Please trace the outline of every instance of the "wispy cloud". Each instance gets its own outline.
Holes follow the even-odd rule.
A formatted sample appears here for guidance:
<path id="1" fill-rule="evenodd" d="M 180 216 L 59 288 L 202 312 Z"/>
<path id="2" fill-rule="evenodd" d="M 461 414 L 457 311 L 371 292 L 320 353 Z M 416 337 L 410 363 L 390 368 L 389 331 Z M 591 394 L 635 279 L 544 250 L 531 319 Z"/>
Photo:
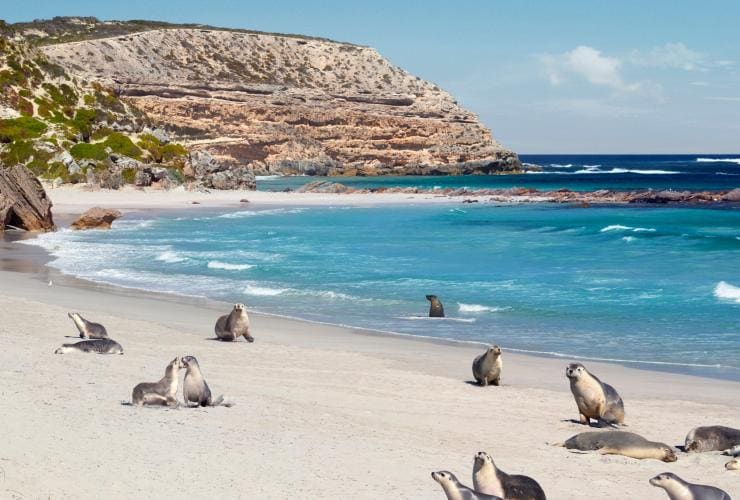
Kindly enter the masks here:
<path id="1" fill-rule="evenodd" d="M 630 53 L 629 62 L 637 66 L 663 68 L 668 68 L 681 69 L 687 71 L 694 71 L 705 70 L 708 62 L 707 57 L 703 53 L 689 49 L 684 43 L 667 43 L 663 45 L 653 47 L 647 51 L 641 50 L 634 50 Z"/>
<path id="2" fill-rule="evenodd" d="M 605 86 L 616 90 L 629 92 L 639 90 L 641 86 L 639 83 L 626 83 L 621 74 L 622 63 L 620 59 L 603 55 L 600 51 L 592 47 L 582 45 L 568 52 L 561 54 L 546 54 L 538 56 L 544 66 L 551 84 L 560 85 L 571 77 L 576 77 L 584 79 L 590 83 L 596 85 Z"/>
<path id="3" fill-rule="evenodd" d="M 580 116 L 591 117 L 632 117 L 646 114 L 652 112 L 647 108 L 642 108 L 602 99 L 574 98 L 572 99 L 562 99 L 537 103 L 534 105 L 540 108 L 551 112 L 571 114 Z"/>
<path id="4" fill-rule="evenodd" d="M 740 96 L 711 96 L 709 97 L 705 97 L 706 100 L 718 101 L 731 102 L 740 102 Z"/>

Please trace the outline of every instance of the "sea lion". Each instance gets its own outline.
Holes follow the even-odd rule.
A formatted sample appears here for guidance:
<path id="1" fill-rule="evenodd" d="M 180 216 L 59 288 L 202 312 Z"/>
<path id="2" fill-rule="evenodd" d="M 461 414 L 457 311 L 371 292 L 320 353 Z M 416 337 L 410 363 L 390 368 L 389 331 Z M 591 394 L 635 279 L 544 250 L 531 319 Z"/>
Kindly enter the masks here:
<path id="1" fill-rule="evenodd" d="M 460 483 L 453 473 L 446 471 L 431 472 L 432 478 L 441 485 L 446 495 L 448 500 L 504 500 L 500 497 L 490 495 L 476 491 Z"/>
<path id="2" fill-rule="evenodd" d="M 240 336 L 244 336 L 245 340 L 249 342 L 254 342 L 254 338 L 250 334 L 249 330 L 250 324 L 248 315 L 245 308 L 244 304 L 235 304 L 230 314 L 219 317 L 215 326 L 215 331 L 216 335 L 220 340 L 227 341 L 234 341 Z"/>
<path id="3" fill-rule="evenodd" d="M 180 357 L 176 357 L 166 367 L 164 377 L 157 382 L 150 383 L 142 382 L 135 386 L 132 392 L 132 405 L 155 405 L 178 406 L 176 396 L 178 385 L 178 377 L 179 371 L 183 366 Z"/>
<path id="4" fill-rule="evenodd" d="M 739 457 L 740 455 L 740 444 L 734 446 L 723 451 L 723 454 L 735 457 Z"/>
<path id="5" fill-rule="evenodd" d="M 475 380 L 482 386 L 486 386 L 490 383 L 496 386 L 500 385 L 500 380 L 502 369 L 502 360 L 501 356 L 502 352 L 501 348 L 497 345 L 491 345 L 484 354 L 479 355 L 473 360 L 472 369 Z"/>
<path id="6" fill-rule="evenodd" d="M 474 458 L 474 465 L 472 477 L 475 490 L 484 493 L 500 497 L 509 500 L 546 500 L 545 493 L 539 484 L 532 478 L 522 475 L 510 475 L 497 468 L 491 456 L 484 452 L 478 452 Z"/>
<path id="7" fill-rule="evenodd" d="M 108 338 L 107 331 L 103 325 L 85 320 L 79 313 L 73 313 L 68 313 L 68 317 L 72 319 L 79 332 L 79 336 L 84 339 L 99 339 Z"/>
<path id="8" fill-rule="evenodd" d="M 444 310 L 443 306 L 436 295 L 426 295 L 426 298 L 430 303 L 429 317 L 445 317 Z"/>
<path id="9" fill-rule="evenodd" d="M 740 445 L 740 430 L 723 426 L 705 426 L 692 429 L 687 435 L 685 439 L 685 452 L 697 452 L 720 451 Z"/>
<path id="10" fill-rule="evenodd" d="M 220 396 L 214 400 L 210 389 L 203 376 L 196 358 L 192 356 L 186 356 L 181 359 L 182 364 L 186 369 L 186 373 L 183 382 L 183 397 L 186 406 L 191 406 L 191 403 L 195 403 L 195 406 L 218 406 L 223 403 L 224 397 Z"/>
<path id="11" fill-rule="evenodd" d="M 677 457 L 673 449 L 668 445 L 664 443 L 649 441 L 638 434 L 622 431 L 591 431 L 581 433 L 571 437 L 560 445 L 570 449 L 585 451 L 593 451 L 597 450 L 602 454 L 612 454 L 625 456 L 638 459 L 654 459 L 666 462 L 675 462 Z"/>
<path id="12" fill-rule="evenodd" d="M 735 459 L 729 461 L 725 464 L 725 468 L 728 470 L 740 470 L 740 458 L 733 458 Z"/>
<path id="13" fill-rule="evenodd" d="M 96 353 L 101 354 L 123 354 L 123 348 L 119 343 L 111 339 L 106 338 L 104 339 L 85 340 L 69 344 L 63 344 L 55 350 L 54 354 L 65 354 L 77 351 L 80 352 Z"/>
<path id="14" fill-rule="evenodd" d="M 668 472 L 664 472 L 650 479 L 649 481 L 651 485 L 664 489 L 671 500 L 731 500 L 729 494 L 718 488 L 711 486 L 689 483 L 672 473 Z"/>
<path id="15" fill-rule="evenodd" d="M 623 401 L 615 389 L 610 385 L 602 382 L 594 375 L 587 371 L 581 363 L 573 363 L 566 366 L 566 376 L 569 380 L 571 390 L 579 410 L 579 419 L 581 423 L 589 425 L 592 418 L 601 424 L 605 423 L 609 425 L 624 424 L 625 413 Z"/>

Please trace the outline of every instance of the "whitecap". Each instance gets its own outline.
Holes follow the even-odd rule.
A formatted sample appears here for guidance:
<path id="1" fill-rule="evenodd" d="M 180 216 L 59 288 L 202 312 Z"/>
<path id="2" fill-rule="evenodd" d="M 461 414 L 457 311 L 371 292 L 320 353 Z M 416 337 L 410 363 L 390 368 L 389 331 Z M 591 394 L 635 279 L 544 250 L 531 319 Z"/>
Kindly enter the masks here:
<path id="1" fill-rule="evenodd" d="M 634 229 L 632 228 L 633 227 L 616 224 L 614 225 L 609 225 L 601 229 L 600 232 L 605 233 L 603 232 L 618 231 L 622 231 Z"/>
<path id="2" fill-rule="evenodd" d="M 636 238 L 632 236 L 625 236 L 621 238 L 621 239 L 626 242 L 631 242 L 635 241 Z"/>
<path id="3" fill-rule="evenodd" d="M 402 316 L 397 319 L 408 320 L 419 320 L 442 321 L 446 321 L 468 323 L 473 323 L 477 320 L 474 318 L 465 318 L 443 317 L 416 316 Z"/>
<path id="4" fill-rule="evenodd" d="M 459 312 L 464 313 L 472 313 L 493 312 L 497 312 L 507 310 L 511 308 L 507 307 L 503 307 L 489 306 L 477 304 L 472 304 L 458 303 L 458 308 Z"/>
<path id="5" fill-rule="evenodd" d="M 551 162 L 550 167 L 555 168 L 572 168 L 573 166 L 573 164 L 558 164 L 552 163 Z"/>
<path id="6" fill-rule="evenodd" d="M 278 175 L 265 175 L 261 176 L 255 176 L 255 179 L 258 181 L 272 180 L 281 178 L 284 176 Z"/>
<path id="7" fill-rule="evenodd" d="M 260 296 L 277 296 L 289 291 L 289 289 L 284 289 L 264 287 L 253 285 L 247 285 L 241 292 L 247 295 Z"/>
<path id="8" fill-rule="evenodd" d="M 634 232 L 654 232 L 657 230 L 654 228 L 648 228 L 638 227 L 631 230 Z"/>
<path id="9" fill-rule="evenodd" d="M 720 281 L 716 286 L 714 290 L 714 296 L 720 299 L 730 300 L 740 304 L 740 287 L 735 286 L 728 283 L 724 281 Z"/>
<path id="10" fill-rule="evenodd" d="M 255 266 L 248 264 L 235 264 L 227 263 L 219 261 L 208 261 L 207 267 L 212 269 L 229 270 L 239 271 L 240 270 L 246 270 Z"/>
<path id="11" fill-rule="evenodd" d="M 701 157 L 696 159 L 696 162 L 724 162 L 740 164 L 740 158 L 707 158 Z"/>
<path id="12" fill-rule="evenodd" d="M 154 259 L 160 261 L 167 263 L 176 263 L 185 261 L 187 258 L 180 255 L 173 251 L 169 250 L 163 252 Z"/>
<path id="13" fill-rule="evenodd" d="M 239 211 L 220 215 L 219 214 L 218 218 L 225 218 L 229 219 L 261 216 L 270 215 L 287 214 L 291 214 L 300 213 L 305 211 L 305 209 L 286 209 L 282 208 L 280 209 L 256 210 Z"/>

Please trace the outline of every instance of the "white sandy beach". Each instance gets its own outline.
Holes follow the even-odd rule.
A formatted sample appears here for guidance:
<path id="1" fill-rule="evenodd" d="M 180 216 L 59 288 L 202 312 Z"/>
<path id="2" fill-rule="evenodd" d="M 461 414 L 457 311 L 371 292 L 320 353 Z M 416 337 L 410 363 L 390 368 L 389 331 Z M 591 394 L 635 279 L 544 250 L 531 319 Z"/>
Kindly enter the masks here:
<path id="1" fill-rule="evenodd" d="M 649 485 L 648 478 L 668 470 L 689 481 L 715 485 L 740 496 L 740 474 L 723 469 L 727 458 L 715 453 L 680 455 L 675 463 L 576 453 L 547 445 L 588 429 L 570 421 L 578 416 L 563 370 L 568 361 L 504 352 L 503 386 L 483 388 L 471 385 L 470 363 L 482 347 L 374 334 L 345 328 L 253 315 L 254 344 L 210 341 L 216 317 L 229 311 L 229 305 L 115 289 L 66 278 L 45 267 L 14 265 L 26 272 L 0 271 L 0 365 L 4 438 L 0 454 L 0 498 L 151 498 L 164 496 L 198 498 L 445 498 L 440 487 L 429 477 L 432 470 L 448 469 L 469 485 L 474 453 L 487 450 L 503 471 L 535 477 L 551 499 L 665 499 L 665 492 Z M 587 361 L 587 367 L 619 390 L 626 404 L 628 430 L 673 445 L 681 445 L 687 432 L 695 426 L 716 424 L 737 427 L 740 383 L 635 369 Z M 292 193 L 200 193 L 83 192 L 59 188 L 49 191 L 57 214 L 78 212 L 95 205 L 126 210 L 185 207 L 193 200 L 205 206 L 235 206 L 245 197 L 256 204 L 354 203 L 384 203 L 396 195 L 299 195 Z M 159 380 L 168 361 L 183 355 L 196 355 L 213 393 L 226 395 L 235 407 L 156 409 L 123 406 L 137 382 Z M 111 337 L 123 344 L 125 356 L 53 355 L 54 349 L 77 333 L 66 312 L 75 311 L 106 326 Z M 438 198 L 422 194 L 415 199 Z"/>

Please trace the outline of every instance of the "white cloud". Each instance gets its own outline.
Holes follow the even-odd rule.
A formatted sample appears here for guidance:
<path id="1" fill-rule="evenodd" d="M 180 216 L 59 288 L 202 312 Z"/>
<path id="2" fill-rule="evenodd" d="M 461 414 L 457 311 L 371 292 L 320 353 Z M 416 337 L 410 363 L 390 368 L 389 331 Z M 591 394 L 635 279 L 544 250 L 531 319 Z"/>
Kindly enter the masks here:
<path id="1" fill-rule="evenodd" d="M 547 54 L 540 56 L 540 60 L 545 66 L 551 84 L 558 85 L 567 80 L 568 76 L 572 75 L 580 77 L 593 84 L 605 86 L 621 91 L 634 91 L 640 88 L 640 83 L 627 84 L 623 79 L 620 72 L 622 63 L 618 58 L 605 56 L 598 50 L 588 46 L 579 46 L 571 51 L 558 55 Z"/>
<path id="2" fill-rule="evenodd" d="M 681 69 L 687 71 L 691 71 L 706 70 L 707 60 L 706 55 L 688 48 L 687 46 L 680 42 L 678 43 L 667 43 L 661 46 L 657 46 L 652 48 L 647 51 L 633 50 L 629 59 L 631 63 L 639 66 L 652 67 Z"/>

